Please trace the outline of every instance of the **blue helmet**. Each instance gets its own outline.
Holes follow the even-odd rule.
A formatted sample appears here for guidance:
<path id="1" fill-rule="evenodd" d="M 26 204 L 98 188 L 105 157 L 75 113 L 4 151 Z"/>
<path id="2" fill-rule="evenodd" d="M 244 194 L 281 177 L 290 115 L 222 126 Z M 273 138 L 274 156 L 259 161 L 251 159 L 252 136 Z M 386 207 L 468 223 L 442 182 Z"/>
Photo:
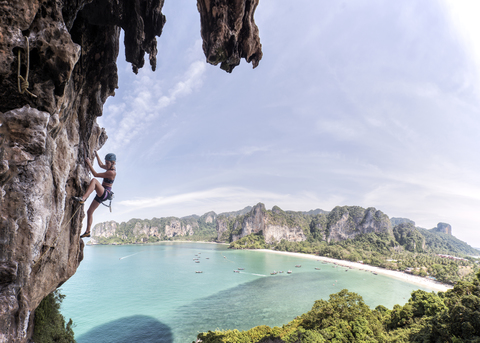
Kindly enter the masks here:
<path id="1" fill-rule="evenodd" d="M 106 162 L 107 161 L 111 161 L 116 162 L 116 155 L 112 153 L 108 153 L 105 157 Z"/>

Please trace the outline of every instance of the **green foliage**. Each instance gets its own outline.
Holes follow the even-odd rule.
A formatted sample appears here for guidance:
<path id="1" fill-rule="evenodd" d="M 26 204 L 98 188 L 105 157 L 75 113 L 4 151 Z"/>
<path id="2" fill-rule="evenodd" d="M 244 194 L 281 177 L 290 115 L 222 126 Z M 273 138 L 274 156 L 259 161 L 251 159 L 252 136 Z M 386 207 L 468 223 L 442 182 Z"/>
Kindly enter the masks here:
<path id="1" fill-rule="evenodd" d="M 238 240 L 231 243 L 230 244 L 230 248 L 239 249 L 263 249 L 268 248 L 268 247 L 265 242 L 264 236 L 263 236 L 262 232 L 258 233 L 253 233 L 249 235 L 245 236 Z"/>
<path id="2" fill-rule="evenodd" d="M 303 328 L 317 331 L 327 340 L 335 340 L 341 342 L 348 342 L 381 341 L 383 336 L 383 327 L 378 318 L 363 301 L 362 297 L 355 293 L 351 293 L 344 289 L 338 293 L 330 295 L 329 301 L 321 300 L 316 301 L 311 311 L 301 316 Z"/>
<path id="3" fill-rule="evenodd" d="M 302 242 L 291 242 L 283 240 L 271 246 L 275 250 L 313 254 L 344 260 L 357 262 L 362 261 L 367 264 L 393 270 L 405 270 L 410 267 L 416 275 L 433 277 L 439 281 L 452 284 L 461 280 L 471 280 L 479 266 L 472 257 L 466 260 L 455 260 L 443 258 L 431 252 L 417 253 L 418 245 L 411 242 L 418 242 L 421 236 L 416 231 L 400 230 L 394 227 L 394 231 L 405 246 L 400 245 L 396 238 L 386 233 L 371 233 L 359 235 L 353 239 L 349 239 L 339 242 L 328 243 L 313 238 L 313 233 L 310 239 Z M 324 218 L 319 217 L 313 227 L 321 227 Z M 408 251 L 406 247 L 411 247 L 413 251 Z M 316 235 L 319 231 L 314 231 Z"/>
<path id="4" fill-rule="evenodd" d="M 205 343 L 245 342 L 272 343 L 355 342 L 452 342 L 480 342 L 480 271 L 476 278 L 471 282 L 460 282 L 452 289 L 444 293 L 430 293 L 420 290 L 414 291 L 406 304 L 402 306 L 396 304 L 391 311 L 381 305 L 372 310 L 364 303 L 362 297 L 357 294 L 343 290 L 338 293 L 330 295 L 329 300 L 317 300 L 311 310 L 282 327 L 259 326 L 246 331 L 231 330 L 202 333 L 197 336 Z"/>
<path id="5" fill-rule="evenodd" d="M 455 255 L 471 255 L 476 256 L 480 255 L 479 250 L 473 248 L 464 242 L 458 239 L 453 236 L 442 233 L 436 232 L 431 232 L 431 231 L 419 228 L 415 228 L 425 237 L 426 248 L 430 251 L 434 253 L 439 253 Z"/>
<path id="6" fill-rule="evenodd" d="M 74 333 L 72 328 L 73 324 L 71 318 L 65 326 L 65 320 L 60 311 L 60 306 L 62 301 L 65 296 L 61 294 L 58 289 L 43 299 L 35 311 L 33 340 L 37 343 L 74 343 Z"/>
<path id="7" fill-rule="evenodd" d="M 393 233 L 396 241 L 408 251 L 413 252 L 420 252 L 418 253 L 424 252 L 425 239 L 419 231 L 410 223 L 405 223 L 394 226 Z"/>
<path id="8" fill-rule="evenodd" d="M 253 328 L 247 331 L 232 330 L 220 331 L 219 330 L 213 331 L 209 331 L 206 333 L 200 333 L 197 337 L 197 339 L 200 339 L 202 343 L 254 343 L 259 342 L 262 338 L 267 337 L 274 332 L 270 327 L 262 325 Z"/>
<path id="9" fill-rule="evenodd" d="M 306 236 L 310 235 L 311 216 L 302 212 L 288 211 L 284 211 L 277 206 L 273 206 L 272 210 L 266 210 L 265 212 L 268 224 L 282 226 L 290 228 L 301 228 L 303 232 Z"/>
<path id="10" fill-rule="evenodd" d="M 207 218 L 215 216 L 215 213 L 210 212 L 201 217 L 192 216 L 181 218 L 171 217 L 147 219 L 134 219 L 118 224 L 115 233 L 115 235 L 107 238 L 103 237 L 94 236 L 95 240 L 100 244 L 126 244 L 153 243 L 168 240 L 179 240 L 177 239 L 196 241 L 213 241 L 217 238 L 216 225 L 215 221 L 207 220 Z M 194 235 L 167 237 L 165 233 L 165 229 L 167 225 L 171 225 L 172 221 L 178 221 L 183 226 L 190 225 L 193 229 Z M 159 235 L 147 235 L 139 232 L 139 228 L 144 228 L 156 230 Z M 92 231 L 95 233 L 95 229 Z"/>

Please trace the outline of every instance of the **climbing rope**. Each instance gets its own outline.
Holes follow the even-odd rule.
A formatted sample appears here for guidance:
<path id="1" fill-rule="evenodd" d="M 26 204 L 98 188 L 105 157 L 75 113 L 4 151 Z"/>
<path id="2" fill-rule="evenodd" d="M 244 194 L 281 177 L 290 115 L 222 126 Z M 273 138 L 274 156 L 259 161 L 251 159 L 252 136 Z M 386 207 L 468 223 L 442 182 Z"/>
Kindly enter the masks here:
<path id="1" fill-rule="evenodd" d="M 102 202 L 101 204 L 109 208 L 111 213 L 112 211 L 112 206 L 111 208 L 112 200 L 109 200 L 109 205 L 107 205 Z"/>
<path id="2" fill-rule="evenodd" d="M 32 268 L 33 269 L 42 259 L 51 248 L 55 247 L 55 246 L 60 234 L 64 229 L 70 222 L 82 206 L 78 206 L 74 213 L 73 214 L 68 221 L 64 225 L 60 230 L 52 244 L 48 248 L 39 258 L 34 264 Z"/>
<path id="3" fill-rule="evenodd" d="M 29 71 L 30 57 L 29 42 L 28 37 L 25 37 L 26 41 L 27 49 L 27 58 L 26 75 L 24 79 L 20 74 L 21 68 L 21 57 L 20 48 L 18 51 L 18 89 L 20 94 L 22 94 L 26 92 L 30 95 L 36 98 L 37 96 L 29 91 L 28 89 L 29 85 L 28 80 Z"/>

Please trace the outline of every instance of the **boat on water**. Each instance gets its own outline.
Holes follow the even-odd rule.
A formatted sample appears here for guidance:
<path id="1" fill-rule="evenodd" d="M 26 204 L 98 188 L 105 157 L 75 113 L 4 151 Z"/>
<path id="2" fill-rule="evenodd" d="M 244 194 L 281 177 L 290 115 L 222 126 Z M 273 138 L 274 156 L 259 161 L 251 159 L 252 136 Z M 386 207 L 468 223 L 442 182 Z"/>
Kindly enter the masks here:
<path id="1" fill-rule="evenodd" d="M 302 266 L 300 265 L 295 265 L 296 268 L 300 268 Z"/>
<path id="2" fill-rule="evenodd" d="M 315 270 L 322 270 L 320 268 L 316 267 Z"/>
<path id="3" fill-rule="evenodd" d="M 240 273 L 240 271 L 238 270 L 233 270 L 234 273 Z"/>
<path id="4" fill-rule="evenodd" d="M 195 263 L 200 263 L 200 261 L 199 260 L 195 260 Z"/>
<path id="5" fill-rule="evenodd" d="M 238 270 L 244 270 L 244 268 L 238 268 Z"/>
<path id="6" fill-rule="evenodd" d="M 195 273 L 203 273 L 203 271 L 195 271 Z"/>
<path id="7" fill-rule="evenodd" d="M 293 271 L 289 270 L 288 269 L 287 274 L 291 274 L 292 272 Z"/>
<path id="8" fill-rule="evenodd" d="M 269 274 L 274 275 L 275 275 L 279 272 L 275 271 Z"/>

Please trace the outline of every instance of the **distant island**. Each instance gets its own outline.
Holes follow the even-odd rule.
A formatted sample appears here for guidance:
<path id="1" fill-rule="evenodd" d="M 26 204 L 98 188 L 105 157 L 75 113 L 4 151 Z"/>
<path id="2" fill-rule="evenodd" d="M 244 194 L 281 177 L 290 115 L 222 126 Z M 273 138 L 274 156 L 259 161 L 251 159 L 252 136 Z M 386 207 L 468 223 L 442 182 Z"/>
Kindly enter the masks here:
<path id="1" fill-rule="evenodd" d="M 415 226 L 415 221 L 405 218 L 390 218 L 381 211 L 371 207 L 366 209 L 358 206 L 338 206 L 330 211 L 318 209 L 306 212 L 298 211 L 285 211 L 276 206 L 268 210 L 260 203 L 252 207 L 247 207 L 239 211 L 216 214 L 212 211 L 200 216 L 194 215 L 180 218 L 170 217 L 147 219 L 132 219 L 127 222 L 118 223 L 114 221 L 99 223 L 92 230 L 92 237 L 89 244 L 137 244 L 176 240 L 185 240 L 229 243 L 231 248 L 240 249 L 266 249 L 313 254 L 337 259 L 363 263 L 394 270 L 398 270 L 434 279 L 446 283 L 453 284 L 461 280 L 472 280 L 479 267 L 477 261 L 473 256 L 479 256 L 480 252 L 452 235 L 452 227 L 446 223 L 438 223 L 437 227 L 428 230 Z"/>

